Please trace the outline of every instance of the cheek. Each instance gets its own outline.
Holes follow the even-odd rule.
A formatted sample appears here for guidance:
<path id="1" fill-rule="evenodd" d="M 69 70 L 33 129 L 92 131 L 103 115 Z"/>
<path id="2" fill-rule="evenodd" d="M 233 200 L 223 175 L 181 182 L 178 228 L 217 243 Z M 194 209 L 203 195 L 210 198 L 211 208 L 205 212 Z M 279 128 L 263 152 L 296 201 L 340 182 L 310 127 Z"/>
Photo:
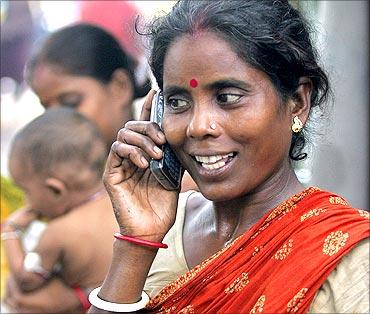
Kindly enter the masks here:
<path id="1" fill-rule="evenodd" d="M 37 193 L 33 192 L 32 192 L 27 195 L 26 196 L 26 200 L 29 205 L 33 208 L 37 210 L 42 210 L 43 205 L 44 203 L 41 198 L 38 191 L 35 192 Z"/>
<path id="2" fill-rule="evenodd" d="M 83 101 L 77 109 L 78 113 L 79 112 L 89 119 L 97 124 L 100 129 L 104 123 L 105 117 L 104 110 L 100 110 L 103 108 L 95 99 L 88 99 L 84 101 Z"/>
<path id="3" fill-rule="evenodd" d="M 284 117 L 280 116 L 277 112 L 269 110 L 261 111 L 254 110 L 256 111 L 250 111 L 244 114 L 240 114 L 232 119 L 234 123 L 227 123 L 228 134 L 237 142 L 241 144 L 247 145 L 246 148 L 251 154 L 257 154 L 254 156 L 261 158 L 268 158 L 272 154 L 276 153 L 280 154 L 280 150 L 286 150 L 286 147 L 289 146 L 291 135 L 289 123 Z"/>
<path id="4" fill-rule="evenodd" d="M 240 143 L 250 143 L 258 141 L 262 138 L 264 138 L 270 133 L 271 127 L 271 122 L 269 118 L 266 114 L 262 114 L 256 110 L 251 111 L 243 112 L 238 111 L 230 117 L 223 120 L 227 122 L 224 128 L 231 137 L 236 141 Z"/>

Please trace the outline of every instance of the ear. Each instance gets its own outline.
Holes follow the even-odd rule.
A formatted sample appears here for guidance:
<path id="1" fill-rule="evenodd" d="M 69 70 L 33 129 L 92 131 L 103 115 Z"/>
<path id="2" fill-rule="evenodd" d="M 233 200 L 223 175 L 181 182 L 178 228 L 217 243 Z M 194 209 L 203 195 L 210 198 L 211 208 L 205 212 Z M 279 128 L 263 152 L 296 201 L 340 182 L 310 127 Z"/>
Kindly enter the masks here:
<path id="1" fill-rule="evenodd" d="M 111 80 L 109 84 L 113 99 L 116 100 L 124 106 L 130 106 L 133 98 L 134 97 L 133 93 L 134 87 L 132 82 L 127 72 L 123 69 L 119 68 L 114 71 L 112 75 Z"/>
<path id="2" fill-rule="evenodd" d="M 53 197 L 57 199 L 62 199 L 66 197 L 68 193 L 68 190 L 64 182 L 59 179 L 52 177 L 48 177 L 50 178 L 45 179 L 45 184 L 46 186 L 50 191 Z"/>
<path id="3" fill-rule="evenodd" d="M 300 77 L 297 89 L 291 101 L 291 107 L 292 121 L 295 116 L 299 117 L 303 124 L 305 124 L 307 120 L 311 106 L 311 96 L 313 85 L 311 80 L 307 77 Z"/>

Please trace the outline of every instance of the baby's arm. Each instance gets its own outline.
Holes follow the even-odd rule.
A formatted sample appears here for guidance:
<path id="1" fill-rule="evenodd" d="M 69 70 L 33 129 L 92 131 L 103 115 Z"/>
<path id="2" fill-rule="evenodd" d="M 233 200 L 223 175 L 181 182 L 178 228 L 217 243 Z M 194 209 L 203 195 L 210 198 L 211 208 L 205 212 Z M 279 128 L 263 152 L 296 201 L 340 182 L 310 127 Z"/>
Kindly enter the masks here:
<path id="1" fill-rule="evenodd" d="M 12 277 L 8 278 L 4 299 L 5 304 L 9 305 L 15 312 L 20 313 L 85 313 L 79 299 L 72 288 L 68 287 L 62 280 L 57 277 L 51 278 L 43 287 L 31 292 L 24 292 L 20 290 L 18 286 L 14 281 Z"/>
<path id="2" fill-rule="evenodd" d="M 25 207 L 17 210 L 9 216 L 9 218 L 2 224 L 1 233 L 1 237 L 7 260 L 7 263 L 10 271 L 14 276 L 14 277 L 19 285 L 21 283 L 24 275 L 23 272 L 23 265 L 25 254 L 22 243 L 21 238 L 23 232 L 30 224 L 33 221 L 37 218 L 37 214 L 29 208 Z M 45 281 L 40 276 L 34 275 L 38 277 L 34 279 L 42 283 Z"/>
<path id="3" fill-rule="evenodd" d="M 61 246 L 58 240 L 57 226 L 52 222 L 50 222 L 44 231 L 35 250 L 28 253 L 24 252 L 20 238 L 16 237 L 14 233 L 14 238 L 9 236 L 15 231 L 12 224 L 5 224 L 2 234 L 9 235 L 4 244 L 9 268 L 14 278 L 23 291 L 31 291 L 43 285 L 51 276 L 54 268 L 61 255 Z"/>

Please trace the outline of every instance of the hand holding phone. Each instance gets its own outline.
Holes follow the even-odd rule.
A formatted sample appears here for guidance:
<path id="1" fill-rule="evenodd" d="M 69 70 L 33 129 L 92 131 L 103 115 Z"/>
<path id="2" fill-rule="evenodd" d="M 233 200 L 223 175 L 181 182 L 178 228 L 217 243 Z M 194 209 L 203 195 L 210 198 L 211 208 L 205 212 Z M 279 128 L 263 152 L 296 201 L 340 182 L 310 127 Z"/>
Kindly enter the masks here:
<path id="1" fill-rule="evenodd" d="M 152 158 L 150 162 L 150 167 L 151 171 L 155 177 L 164 188 L 168 190 L 175 190 L 180 188 L 181 181 L 183 173 L 184 172 L 180 162 L 171 148 L 167 142 L 159 148 L 161 148 L 163 152 L 163 158 L 158 160 Z M 162 92 L 158 91 L 154 97 L 151 110 L 151 115 L 150 120 L 158 124 L 162 129 L 162 125 L 164 110 L 164 100 Z"/>

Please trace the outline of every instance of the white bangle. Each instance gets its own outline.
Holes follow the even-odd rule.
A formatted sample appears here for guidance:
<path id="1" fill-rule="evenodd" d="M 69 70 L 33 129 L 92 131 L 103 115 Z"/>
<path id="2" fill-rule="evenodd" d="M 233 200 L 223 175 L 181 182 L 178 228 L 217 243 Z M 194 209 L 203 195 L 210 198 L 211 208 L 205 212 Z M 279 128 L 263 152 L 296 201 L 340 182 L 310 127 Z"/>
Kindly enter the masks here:
<path id="1" fill-rule="evenodd" d="M 98 295 L 100 291 L 101 287 L 96 288 L 90 292 L 89 296 L 89 300 L 91 304 L 97 308 L 107 311 L 116 312 L 124 312 L 122 313 L 137 311 L 144 308 L 149 301 L 149 296 L 143 291 L 141 295 L 141 300 L 135 303 L 127 304 L 122 304 L 110 302 L 101 299 Z"/>

